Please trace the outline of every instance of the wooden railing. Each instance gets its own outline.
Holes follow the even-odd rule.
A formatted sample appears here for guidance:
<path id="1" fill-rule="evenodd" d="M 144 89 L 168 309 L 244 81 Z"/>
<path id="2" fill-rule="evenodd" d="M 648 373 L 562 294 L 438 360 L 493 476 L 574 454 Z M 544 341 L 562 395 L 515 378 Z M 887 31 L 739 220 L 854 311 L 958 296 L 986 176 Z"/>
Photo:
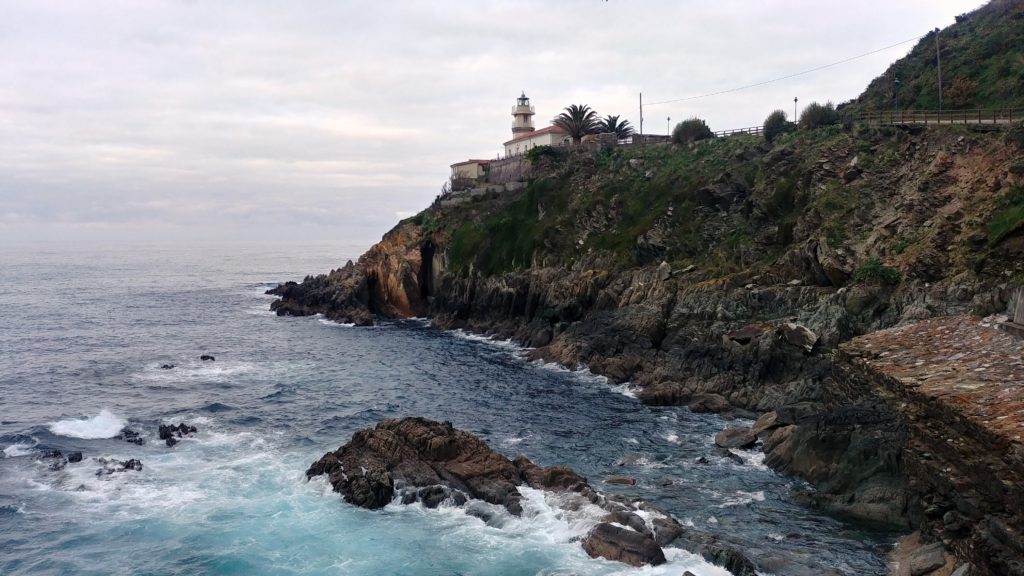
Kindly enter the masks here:
<path id="1" fill-rule="evenodd" d="M 978 109 L 974 110 L 900 110 L 862 113 L 851 116 L 852 121 L 878 124 L 899 125 L 919 124 L 925 125 L 972 124 L 989 124 L 993 125 L 1008 124 L 1018 121 L 1024 120 L 1024 109 Z"/>
<path id="2" fill-rule="evenodd" d="M 753 127 L 734 129 L 718 131 L 714 132 L 716 137 L 723 137 L 742 134 L 755 136 L 762 135 L 764 131 L 763 125 Z"/>

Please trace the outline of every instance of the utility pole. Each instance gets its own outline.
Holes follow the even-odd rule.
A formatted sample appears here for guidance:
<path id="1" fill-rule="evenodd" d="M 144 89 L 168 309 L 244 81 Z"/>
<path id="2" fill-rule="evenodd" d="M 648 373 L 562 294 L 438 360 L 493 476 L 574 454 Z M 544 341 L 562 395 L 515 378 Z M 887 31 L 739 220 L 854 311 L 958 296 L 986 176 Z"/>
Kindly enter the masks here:
<path id="1" fill-rule="evenodd" d="M 667 135 L 671 135 L 670 126 L 671 117 L 667 117 L 666 122 L 666 133 Z"/>
<path id="2" fill-rule="evenodd" d="M 798 121 L 797 113 L 797 109 L 798 97 L 794 97 L 794 112 L 793 121 L 795 125 Z"/>
<path id="3" fill-rule="evenodd" d="M 942 81 L 941 58 L 939 39 L 940 29 L 935 27 L 936 54 L 937 62 L 938 88 L 938 94 L 939 110 L 941 111 L 943 107 L 942 102 Z"/>
<path id="4" fill-rule="evenodd" d="M 896 76 L 893 81 L 893 86 L 895 105 L 894 111 L 897 112 L 899 111 L 899 94 L 900 80 Z"/>
<path id="5" fill-rule="evenodd" d="M 643 108 L 642 91 L 639 95 L 640 107 L 640 115 L 639 128 L 640 126 L 639 132 L 642 137 L 643 135 Z"/>

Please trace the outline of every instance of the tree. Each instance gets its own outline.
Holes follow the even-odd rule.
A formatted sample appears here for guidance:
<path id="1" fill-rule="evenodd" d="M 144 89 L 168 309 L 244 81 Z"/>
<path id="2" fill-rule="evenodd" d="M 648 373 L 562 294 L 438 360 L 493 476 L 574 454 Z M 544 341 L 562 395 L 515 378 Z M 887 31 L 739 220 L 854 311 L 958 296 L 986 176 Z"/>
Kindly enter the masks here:
<path id="1" fill-rule="evenodd" d="M 768 142 L 772 142 L 780 135 L 793 130 L 794 128 L 793 124 L 788 121 L 785 111 L 781 110 L 775 110 L 764 120 L 763 129 L 765 138 Z"/>
<path id="2" fill-rule="evenodd" d="M 601 122 L 596 112 L 586 105 L 572 105 L 565 108 L 565 111 L 552 120 L 552 124 L 561 128 L 573 139 L 574 144 L 580 144 L 584 136 L 599 133 L 601 129 Z"/>
<path id="3" fill-rule="evenodd" d="M 707 125 L 704 120 L 694 117 L 677 124 L 673 130 L 672 135 L 672 141 L 677 144 L 685 144 L 704 139 L 714 138 L 714 134 Z"/>
<path id="4" fill-rule="evenodd" d="M 830 125 L 839 124 L 840 120 L 840 116 L 832 102 L 827 102 L 824 106 L 817 102 L 812 102 L 804 108 L 800 115 L 799 126 L 802 129 L 813 129 L 824 126 Z"/>
<path id="5" fill-rule="evenodd" d="M 606 133 L 615 133 L 617 139 L 622 140 L 628 138 L 634 134 L 634 130 L 628 120 L 619 120 L 620 117 L 616 115 L 607 115 L 601 122 L 601 132 Z"/>

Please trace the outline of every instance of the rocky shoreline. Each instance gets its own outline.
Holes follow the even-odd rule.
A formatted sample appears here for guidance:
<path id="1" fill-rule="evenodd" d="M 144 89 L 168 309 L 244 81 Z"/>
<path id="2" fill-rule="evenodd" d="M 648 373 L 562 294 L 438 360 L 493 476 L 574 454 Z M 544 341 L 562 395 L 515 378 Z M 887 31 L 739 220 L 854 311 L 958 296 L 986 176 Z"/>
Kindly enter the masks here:
<path id="1" fill-rule="evenodd" d="M 766 452 L 766 462 L 776 470 L 808 480 L 816 489 L 800 496 L 807 504 L 854 521 L 922 534 L 921 546 L 938 543 L 949 552 L 949 566 L 933 571 L 941 575 L 968 564 L 976 575 L 1024 575 L 1024 521 L 1019 506 L 1020 436 L 993 434 L 983 423 L 1007 414 L 973 411 L 977 399 L 1000 398 L 1018 407 L 1020 378 L 988 395 L 961 395 L 956 402 L 940 401 L 898 376 L 885 363 L 864 359 L 872 340 L 901 329 L 908 362 L 933 373 L 946 373 L 977 346 L 981 319 L 1007 310 L 1016 286 L 1005 279 L 1024 273 L 1024 238 L 1015 237 L 990 249 L 964 219 L 977 190 L 1001 190 L 1021 184 L 1009 167 L 1015 153 L 992 137 L 957 137 L 941 132 L 918 131 L 895 135 L 905 162 L 888 172 L 857 171 L 846 185 L 873 192 L 848 233 L 856 236 L 837 247 L 820 234 L 821 215 L 811 208 L 797 220 L 790 243 L 772 262 L 725 274 L 661 262 L 623 268 L 610 253 L 578 250 L 570 260 L 550 265 L 542 255 L 522 269 L 486 274 L 453 264 L 453 237 L 466 220 L 504 213 L 509 203 L 534 197 L 504 197 L 456 208 L 432 207 L 423 216 L 400 224 L 353 264 L 275 288 L 272 309 L 281 315 L 322 315 L 340 322 L 368 325 L 380 318 L 430 317 L 436 326 L 511 339 L 531 349 L 531 357 L 572 367 L 583 366 L 616 382 L 630 382 L 643 402 L 755 418 L 768 414 L 771 424 L 753 434 Z M 737 172 L 752 163 L 765 173 L 767 193 L 797 174 L 811 193 L 825 193 L 846 177 L 836 166 L 858 166 L 851 148 L 828 149 L 826 158 L 800 158 L 800 150 L 747 148 L 730 159 Z M 704 219 L 719 215 L 721 229 L 767 226 L 765 201 L 726 174 L 694 196 L 727 199 L 699 209 Z M 854 278 L 870 253 L 892 252 L 897 282 Z M 963 333 L 946 344 L 942 357 L 928 354 L 937 337 L 931 321 L 948 321 Z M 1021 361 L 1022 340 L 1003 340 L 1003 362 Z M 970 379 L 980 373 L 963 369 L 954 381 L 983 389 L 990 383 Z M 584 189 L 602 176 L 599 171 L 569 182 L 570 190 Z M 638 258 L 660 241 L 645 233 L 634 247 Z M 594 228 L 595 213 L 571 224 L 585 236 Z M 893 241 L 907 235 L 919 243 L 912 251 Z M 761 249 L 779 249 L 770 236 Z M 859 145 L 883 147 L 875 138 Z"/>

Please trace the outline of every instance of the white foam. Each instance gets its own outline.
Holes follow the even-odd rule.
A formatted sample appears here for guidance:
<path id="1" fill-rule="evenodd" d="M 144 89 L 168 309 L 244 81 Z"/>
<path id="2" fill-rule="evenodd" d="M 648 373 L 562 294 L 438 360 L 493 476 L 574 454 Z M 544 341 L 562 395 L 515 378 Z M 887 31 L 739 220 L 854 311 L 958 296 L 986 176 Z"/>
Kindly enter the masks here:
<path id="1" fill-rule="evenodd" d="M 475 516 L 467 514 L 464 508 L 443 505 L 434 509 L 427 509 L 420 504 L 402 505 L 397 500 L 386 507 L 387 512 L 424 516 L 456 534 L 460 540 L 482 541 L 485 548 L 501 548 L 516 547 L 537 550 L 556 548 L 559 552 L 559 568 L 556 572 L 541 571 L 542 574 L 578 573 L 623 576 L 677 576 L 687 570 L 699 576 L 731 576 L 727 571 L 679 548 L 664 548 L 667 563 L 659 566 L 629 567 L 621 563 L 590 558 L 582 548 L 581 541 L 608 513 L 601 508 L 589 503 L 580 506 L 566 505 L 576 495 L 555 493 L 521 487 L 523 513 L 518 518 L 509 514 L 502 507 L 471 501 L 472 506 L 487 508 L 490 513 L 501 518 L 487 523 Z M 652 517 L 652 513 L 637 511 L 644 519 Z"/>
<path id="2" fill-rule="evenodd" d="M 737 491 L 736 493 L 725 498 L 725 502 L 716 506 L 720 508 L 724 508 L 734 506 L 746 505 L 756 501 L 757 502 L 761 502 L 765 500 L 765 495 L 764 491 L 749 492 L 743 491 Z"/>
<path id="3" fill-rule="evenodd" d="M 636 388 L 631 382 L 627 382 L 619 385 L 612 385 L 611 388 L 612 390 L 625 396 L 633 399 L 637 398 L 636 393 Z"/>
<path id="4" fill-rule="evenodd" d="M 670 432 L 663 435 L 662 437 L 668 442 L 674 444 L 680 444 L 680 440 L 678 435 L 674 432 Z"/>
<path id="5" fill-rule="evenodd" d="M 318 323 L 329 326 L 336 327 L 351 328 L 357 325 L 354 323 L 343 323 L 334 321 L 329 319 L 325 317 L 321 314 L 314 315 L 314 317 Z"/>
<path id="6" fill-rule="evenodd" d="M 118 434 L 125 426 L 126 420 L 115 415 L 106 409 L 102 409 L 97 415 L 86 419 L 69 419 L 51 423 L 49 428 L 54 434 L 67 437 L 86 439 L 99 439 L 110 438 Z"/>
<path id="7" fill-rule="evenodd" d="M 510 339 L 502 340 L 492 336 L 474 334 L 461 329 L 457 329 L 450 332 L 455 336 L 462 339 L 477 342 L 479 342 L 513 351 L 520 355 L 532 349 L 521 346 Z"/>
<path id="8" fill-rule="evenodd" d="M 6 457 L 17 457 L 30 455 L 34 452 L 35 444 L 17 443 L 18 444 L 13 444 L 3 449 L 3 452 Z"/>

